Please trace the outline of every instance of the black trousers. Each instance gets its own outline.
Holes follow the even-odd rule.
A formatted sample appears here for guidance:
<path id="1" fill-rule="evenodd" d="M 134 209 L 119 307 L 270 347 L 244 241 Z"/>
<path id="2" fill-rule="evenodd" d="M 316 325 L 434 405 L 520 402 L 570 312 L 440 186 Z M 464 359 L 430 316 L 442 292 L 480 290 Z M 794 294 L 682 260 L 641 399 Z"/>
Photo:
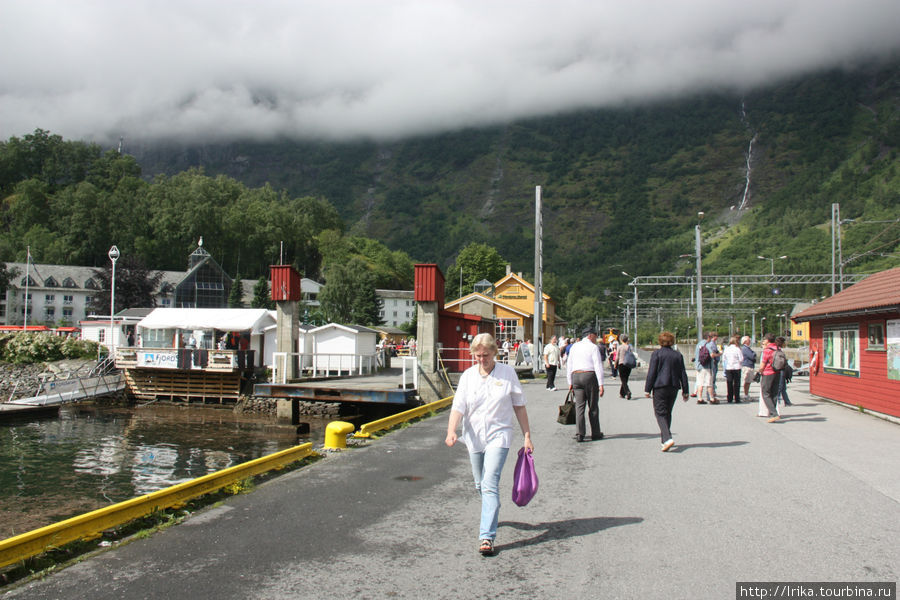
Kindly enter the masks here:
<path id="1" fill-rule="evenodd" d="M 653 402 L 654 410 L 659 428 L 662 444 L 672 438 L 671 429 L 672 412 L 676 400 L 679 388 L 669 386 L 653 389 Z"/>
<path id="2" fill-rule="evenodd" d="M 725 372 L 727 392 L 727 402 L 740 401 L 741 369 L 735 370 L 726 370 Z"/>
<path id="3" fill-rule="evenodd" d="M 628 384 L 628 380 L 631 374 L 632 368 L 623 364 L 618 364 L 618 374 L 621 384 L 619 393 L 620 397 L 624 398 L 631 395 L 631 393 Z"/>
<path id="4" fill-rule="evenodd" d="M 592 437 L 597 437 L 602 433 L 599 422 L 599 386 L 595 372 L 577 372 L 572 374 L 572 380 L 576 409 L 576 431 L 578 435 L 584 436 L 586 431 L 585 418 L 585 408 L 587 413 L 590 424 Z"/>
<path id="5" fill-rule="evenodd" d="M 546 384 L 547 389 L 555 388 L 555 378 L 557 370 L 557 365 L 549 365 L 546 367 L 547 377 L 547 386 Z"/>

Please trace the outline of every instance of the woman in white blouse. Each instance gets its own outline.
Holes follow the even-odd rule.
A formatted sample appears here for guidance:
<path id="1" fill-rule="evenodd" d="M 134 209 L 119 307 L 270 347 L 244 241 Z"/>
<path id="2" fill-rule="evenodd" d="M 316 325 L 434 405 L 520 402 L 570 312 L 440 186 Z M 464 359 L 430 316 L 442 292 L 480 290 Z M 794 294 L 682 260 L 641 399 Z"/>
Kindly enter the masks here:
<path id="1" fill-rule="evenodd" d="M 476 336 L 471 343 L 470 352 L 476 363 L 462 374 L 452 404 L 445 443 L 451 448 L 460 438 L 468 448 L 476 488 L 482 499 L 479 539 L 479 551 L 484 555 L 493 555 L 500 506 L 499 493 L 500 476 L 512 441 L 514 416 L 518 422 L 524 436 L 524 446 L 527 452 L 533 451 L 524 394 L 515 370 L 508 365 L 496 362 L 499 347 L 491 334 L 483 333 Z M 462 435 L 458 439 L 456 431 L 462 421 Z"/>

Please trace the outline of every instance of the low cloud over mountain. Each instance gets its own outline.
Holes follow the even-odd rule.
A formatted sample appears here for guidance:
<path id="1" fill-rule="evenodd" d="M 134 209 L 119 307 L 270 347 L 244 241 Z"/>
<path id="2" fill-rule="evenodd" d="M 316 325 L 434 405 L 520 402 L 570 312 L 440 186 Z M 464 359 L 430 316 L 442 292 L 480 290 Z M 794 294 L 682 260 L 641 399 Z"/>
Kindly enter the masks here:
<path id="1" fill-rule="evenodd" d="M 0 4 L 0 54 L 5 57 L 0 76 L 0 139 L 41 128 L 70 137 L 108 142 L 123 135 L 130 138 L 200 141 L 277 137 L 339 139 L 366 137 L 387 139 L 501 122 L 512 119 L 689 94 L 712 89 L 745 89 L 809 71 L 894 54 L 900 49 L 900 3 L 895 0 L 743 0 L 531 1 L 477 3 L 460 0 L 309 1 L 165 0 L 93 1 L 3 0 Z"/>

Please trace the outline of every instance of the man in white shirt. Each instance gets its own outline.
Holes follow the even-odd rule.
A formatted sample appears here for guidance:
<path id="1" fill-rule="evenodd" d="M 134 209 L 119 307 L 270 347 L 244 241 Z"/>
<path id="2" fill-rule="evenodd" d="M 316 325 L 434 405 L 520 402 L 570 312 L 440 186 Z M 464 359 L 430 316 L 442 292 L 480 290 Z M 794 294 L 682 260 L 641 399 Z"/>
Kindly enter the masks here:
<path id="1" fill-rule="evenodd" d="M 583 442 L 586 433 L 584 413 L 587 408 L 591 429 L 591 440 L 600 440 L 604 437 L 599 424 L 599 398 L 604 394 L 603 381 L 603 369 L 599 349 L 596 343 L 597 335 L 592 327 L 587 327 L 582 333 L 582 340 L 572 345 L 569 351 L 566 368 L 567 380 L 570 390 L 574 391 L 576 410 L 576 434 L 575 439 L 579 442 Z"/>
<path id="2" fill-rule="evenodd" d="M 547 381 L 546 388 L 551 391 L 556 391 L 555 382 L 556 373 L 560 363 L 560 350 L 557 344 L 557 336 L 552 336 L 549 344 L 544 347 L 543 355 L 544 365 L 547 375 Z"/>

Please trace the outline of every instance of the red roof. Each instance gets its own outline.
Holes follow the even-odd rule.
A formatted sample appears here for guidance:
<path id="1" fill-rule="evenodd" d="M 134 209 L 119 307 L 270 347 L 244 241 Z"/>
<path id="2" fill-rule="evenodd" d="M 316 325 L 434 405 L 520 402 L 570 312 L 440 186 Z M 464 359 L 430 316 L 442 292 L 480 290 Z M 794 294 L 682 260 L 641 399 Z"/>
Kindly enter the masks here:
<path id="1" fill-rule="evenodd" d="M 816 304 L 792 317 L 792 321 L 799 322 L 817 320 L 831 317 L 850 316 L 858 314 L 892 312 L 900 312 L 900 267 L 870 275 L 852 286 Z"/>

